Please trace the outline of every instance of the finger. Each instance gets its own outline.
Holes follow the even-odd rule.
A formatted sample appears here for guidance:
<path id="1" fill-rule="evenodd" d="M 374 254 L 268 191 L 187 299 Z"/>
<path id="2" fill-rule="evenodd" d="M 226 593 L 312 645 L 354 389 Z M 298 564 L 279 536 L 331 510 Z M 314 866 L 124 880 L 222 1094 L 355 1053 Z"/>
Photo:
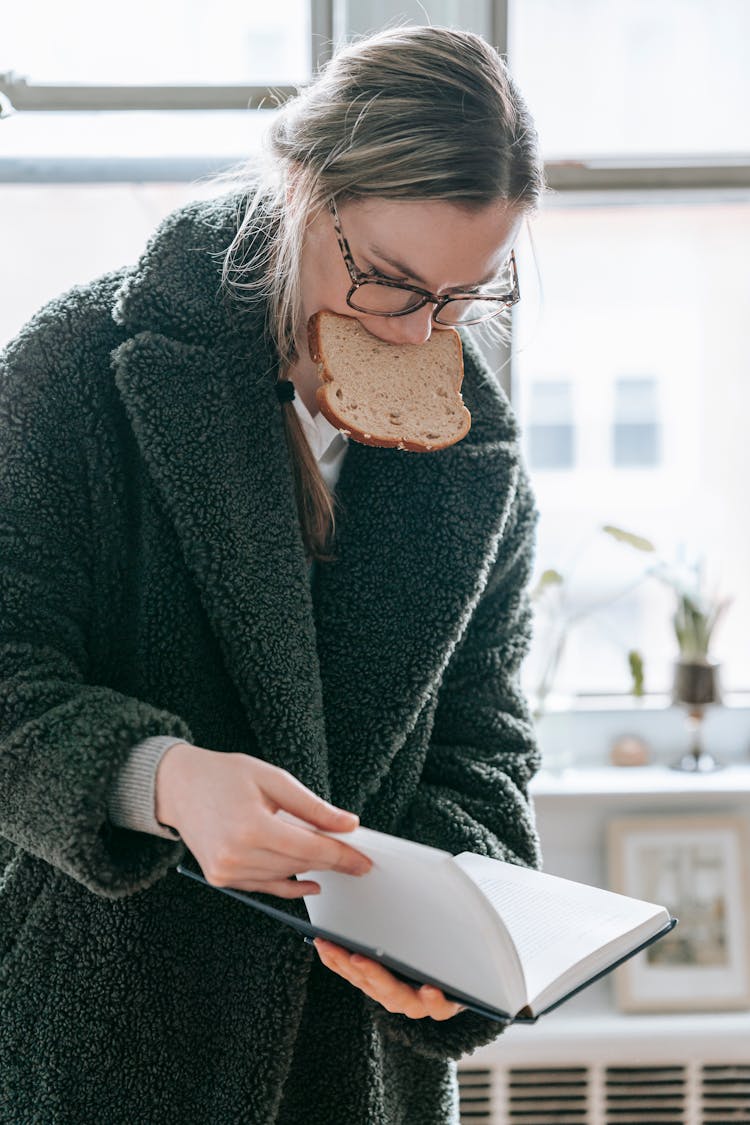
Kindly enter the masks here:
<path id="1" fill-rule="evenodd" d="M 301 881 L 289 878 L 273 880 L 232 880 L 231 885 L 232 889 L 248 892 L 255 892 L 267 894 L 289 899 L 320 893 L 320 885 L 312 881 Z"/>
<path id="2" fill-rule="evenodd" d="M 360 970 L 356 969 L 345 949 L 328 948 L 324 942 L 318 949 L 319 958 L 327 968 L 357 988 L 372 1000 L 375 1000 L 388 1010 L 400 1014 L 411 1016 L 416 1019 L 427 1015 L 421 1004 L 415 1004 L 412 997 L 405 997 L 405 1006 L 399 1006 L 397 1001 L 391 998 L 390 994 L 385 994 L 377 984 L 372 984 Z"/>
<path id="3" fill-rule="evenodd" d="M 297 859 L 265 848 L 253 848 L 249 856 L 243 854 L 243 848 L 236 848 L 231 862 L 223 865 L 221 883 L 237 889 L 260 889 L 259 884 L 291 877 L 297 873 L 316 869 L 309 863 L 309 857 Z M 346 868 L 347 875 L 352 873 L 350 866 Z M 248 858 L 252 858 L 252 865 L 247 862 Z M 315 881 L 305 880 L 307 884 Z"/>
<path id="4" fill-rule="evenodd" d="M 324 965 L 360 989 L 373 999 L 379 1001 L 379 997 L 372 991 L 362 975 L 357 972 L 351 964 L 349 958 L 343 955 L 344 951 L 329 947 L 327 943 L 321 942 L 316 938 L 315 944 L 319 957 Z"/>
<path id="5" fill-rule="evenodd" d="M 355 814 L 337 807 L 319 797 L 288 771 L 277 768 L 272 768 L 264 771 L 263 787 L 265 794 L 273 800 L 277 807 L 286 810 L 296 816 L 328 831 L 349 831 L 358 824 L 359 817 Z"/>
<path id="6" fill-rule="evenodd" d="M 330 967 L 334 968 L 354 984 L 364 979 L 362 973 L 353 965 L 351 952 L 334 944 L 318 938 L 314 943 L 323 962 Z"/>
<path id="7" fill-rule="evenodd" d="M 412 996 L 418 995 L 417 990 L 397 978 L 385 967 L 376 961 L 359 954 L 353 953 L 345 948 L 337 946 L 333 943 L 327 942 L 325 944 L 338 963 L 347 964 L 361 979 L 365 979 L 372 985 L 378 988 L 381 993 L 387 989 L 400 991 L 402 995 L 410 994 Z"/>
<path id="8" fill-rule="evenodd" d="M 407 990 L 413 995 L 420 995 L 421 991 L 398 979 L 382 964 L 361 954 L 354 953 L 332 942 L 323 939 L 317 938 L 314 943 L 330 954 L 333 959 L 342 964 L 346 963 L 372 983 L 378 985 L 382 988 L 389 986 L 399 986 Z M 440 990 L 432 986 L 426 985 L 422 987 L 431 991 L 444 999 Z"/>
<path id="9" fill-rule="evenodd" d="M 391 1012 L 404 1014 L 411 1018 L 424 1018 L 428 1016 L 438 1021 L 444 1021 L 465 1010 L 463 1006 L 447 1000 L 441 990 L 434 986 L 426 985 L 418 990 L 399 980 L 379 963 L 361 955 L 349 953 L 345 948 L 316 938 L 315 944 L 325 964 Z"/>
<path id="10" fill-rule="evenodd" d="M 290 877 L 298 872 L 308 869 L 310 865 L 304 857 L 295 857 L 287 855 L 265 848 L 253 848 L 251 853 L 247 857 L 243 857 L 242 853 L 238 852 L 235 859 L 236 876 L 246 881 L 251 880 L 270 880 Z M 248 863 L 246 859 L 252 859 L 252 864 Z"/>
<path id="11" fill-rule="evenodd" d="M 425 985 L 419 990 L 431 1018 L 441 1021 L 451 1018 L 460 1012 L 466 1010 L 464 1006 L 452 1001 L 448 1001 L 442 991 L 435 986 Z"/>
<path id="12" fill-rule="evenodd" d="M 375 961 L 360 955 L 353 955 L 351 959 L 352 967 L 362 974 L 362 979 L 377 993 L 377 998 L 390 1012 L 401 1012 L 413 1018 L 424 1018 L 429 1012 L 424 1002 L 424 998 L 417 989 L 394 976 L 386 967 Z"/>
<path id="13" fill-rule="evenodd" d="M 410 1018 L 424 1018 L 428 1013 L 417 991 L 396 978 L 386 969 L 378 963 L 357 955 L 352 955 L 346 950 L 340 947 L 325 948 L 331 943 L 323 943 L 323 954 L 327 957 L 326 964 L 392 1013 L 406 1015 Z M 369 967 L 366 971 L 364 965 Z"/>
<path id="14" fill-rule="evenodd" d="M 362 865 L 368 869 L 372 866 L 372 861 L 362 853 L 340 841 L 334 840 L 308 829 L 293 826 L 273 816 L 262 825 L 264 849 L 273 853 L 293 870 L 299 871 L 332 869 L 346 873 L 357 873 Z"/>
<path id="15" fill-rule="evenodd" d="M 405 1001 L 404 988 L 409 990 L 412 998 L 417 998 L 422 1004 L 425 1010 L 425 1014 L 437 1020 L 449 1019 L 465 1008 L 455 1002 L 447 1000 L 443 992 L 437 986 L 425 985 L 418 989 L 413 988 L 404 982 L 399 981 L 389 970 L 376 961 L 354 954 L 351 958 L 351 967 L 359 969 L 369 984 L 383 993 L 388 989 L 393 993 L 393 986 L 400 987 L 399 996 L 401 1001 Z"/>

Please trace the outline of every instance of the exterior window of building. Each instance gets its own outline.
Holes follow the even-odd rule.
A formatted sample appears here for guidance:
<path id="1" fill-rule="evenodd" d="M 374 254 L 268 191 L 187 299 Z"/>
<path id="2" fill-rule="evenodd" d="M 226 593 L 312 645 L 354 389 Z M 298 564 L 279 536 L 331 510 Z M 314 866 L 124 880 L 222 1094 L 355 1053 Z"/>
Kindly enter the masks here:
<path id="1" fill-rule="evenodd" d="M 661 427 L 658 415 L 658 401 L 656 380 L 650 377 L 623 377 L 616 380 L 614 398 L 614 417 L 612 431 L 612 460 L 616 467 L 627 468 L 640 467 L 647 468 L 656 466 L 660 461 Z"/>
<path id="2" fill-rule="evenodd" d="M 527 441 L 530 466 L 533 470 L 566 469 L 573 467 L 575 456 L 575 429 L 571 386 L 567 381 L 539 380 L 532 381 Z"/>

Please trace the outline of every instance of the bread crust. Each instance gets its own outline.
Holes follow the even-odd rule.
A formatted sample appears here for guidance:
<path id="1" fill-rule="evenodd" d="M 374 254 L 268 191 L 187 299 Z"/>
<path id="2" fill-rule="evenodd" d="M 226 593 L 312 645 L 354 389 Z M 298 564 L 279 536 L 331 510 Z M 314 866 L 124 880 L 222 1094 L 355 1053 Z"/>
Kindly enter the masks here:
<path id="1" fill-rule="evenodd" d="M 384 448 L 395 448 L 416 452 L 433 452 L 447 448 L 461 440 L 471 428 L 471 417 L 461 398 L 460 391 L 464 375 L 463 355 L 460 335 L 455 328 L 444 329 L 454 333 L 458 341 L 458 364 L 454 379 L 454 388 L 459 403 L 464 413 L 464 423 L 459 435 L 443 442 L 426 443 L 398 437 L 386 437 L 374 438 L 357 427 L 337 413 L 329 398 L 329 384 L 336 383 L 323 358 L 320 335 L 323 316 L 338 317 L 342 315 L 325 310 L 319 310 L 310 317 L 307 325 L 308 347 L 311 358 L 317 365 L 322 384 L 315 392 L 318 405 L 325 418 L 337 429 L 362 444 Z"/>

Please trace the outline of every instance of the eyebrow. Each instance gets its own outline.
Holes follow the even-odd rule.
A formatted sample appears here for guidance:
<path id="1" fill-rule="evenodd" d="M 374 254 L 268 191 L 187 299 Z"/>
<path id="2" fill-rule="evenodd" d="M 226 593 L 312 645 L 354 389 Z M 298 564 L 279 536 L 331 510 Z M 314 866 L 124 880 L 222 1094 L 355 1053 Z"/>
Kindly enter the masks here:
<path id="1" fill-rule="evenodd" d="M 414 271 L 402 263 L 392 258 L 383 252 L 379 247 L 372 245 L 370 248 L 370 254 L 374 254 L 385 261 L 393 268 L 404 275 L 413 278 L 421 284 L 427 287 L 428 285 L 427 281 Z M 497 274 L 500 267 L 498 267 L 478 282 L 467 283 L 450 287 L 450 291 L 463 291 L 484 285 L 491 281 Z"/>

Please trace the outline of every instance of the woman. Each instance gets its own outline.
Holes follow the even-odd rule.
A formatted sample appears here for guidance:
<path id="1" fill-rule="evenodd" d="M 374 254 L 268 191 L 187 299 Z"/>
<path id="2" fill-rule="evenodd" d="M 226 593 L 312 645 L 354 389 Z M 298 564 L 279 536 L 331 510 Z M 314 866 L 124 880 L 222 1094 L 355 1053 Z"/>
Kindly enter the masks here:
<path id="1" fill-rule="evenodd" d="M 473 426 L 461 443 L 426 456 L 347 442 L 315 409 L 316 376 L 303 333 L 308 316 L 320 307 L 357 317 L 373 336 L 419 344 L 443 323 L 494 314 L 507 289 L 514 238 L 542 188 L 533 124 L 498 55 L 477 36 L 439 27 L 393 29 L 349 45 L 273 122 L 267 168 L 213 200 L 184 206 L 159 225 L 138 264 L 67 292 L 40 311 L 5 351 L 0 386 L 0 954 L 0 1121 L 353 1125 L 457 1121 L 456 1059 L 497 1037 L 501 1026 L 431 990 L 411 988 L 371 961 L 358 964 L 339 948 L 313 950 L 290 928 L 175 873 L 189 851 L 213 884 L 255 890 L 305 918 L 301 896 L 317 889 L 294 874 L 324 867 L 359 875 L 364 856 L 343 842 L 282 822 L 278 809 L 340 834 L 358 823 L 457 853 L 466 849 L 531 865 L 540 859 L 526 791 L 538 754 L 517 671 L 530 639 L 529 581 L 537 513 L 520 456 L 515 415 L 464 329 L 464 395 Z M 371 284 L 397 277 L 405 288 Z"/>

